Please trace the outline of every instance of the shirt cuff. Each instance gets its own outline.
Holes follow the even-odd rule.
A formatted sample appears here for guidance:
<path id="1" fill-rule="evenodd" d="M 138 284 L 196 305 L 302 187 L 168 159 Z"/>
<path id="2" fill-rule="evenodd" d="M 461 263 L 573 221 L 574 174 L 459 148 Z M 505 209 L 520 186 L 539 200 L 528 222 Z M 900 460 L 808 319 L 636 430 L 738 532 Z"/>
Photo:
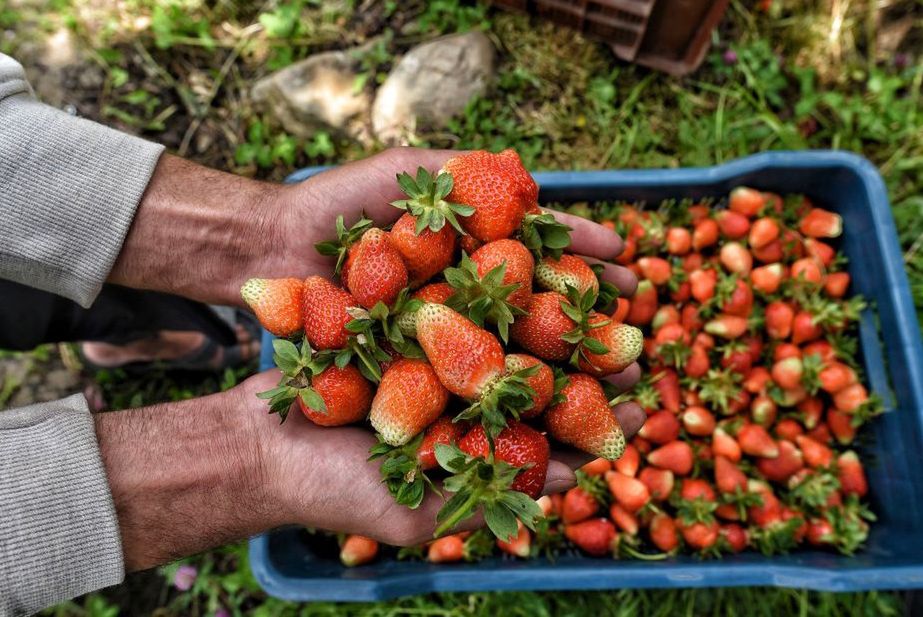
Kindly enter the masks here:
<path id="1" fill-rule="evenodd" d="M 27 615 L 54 604 L 120 582 L 124 576 L 124 563 L 116 514 L 97 442 L 93 420 L 83 396 L 77 395 L 61 400 L 0 412 L 0 615 Z"/>
<path id="2" fill-rule="evenodd" d="M 86 307 L 92 304 L 118 256 L 136 210 L 164 147 L 68 114 L 38 102 L 27 93 L 0 98 L 0 277 L 67 297 Z"/>

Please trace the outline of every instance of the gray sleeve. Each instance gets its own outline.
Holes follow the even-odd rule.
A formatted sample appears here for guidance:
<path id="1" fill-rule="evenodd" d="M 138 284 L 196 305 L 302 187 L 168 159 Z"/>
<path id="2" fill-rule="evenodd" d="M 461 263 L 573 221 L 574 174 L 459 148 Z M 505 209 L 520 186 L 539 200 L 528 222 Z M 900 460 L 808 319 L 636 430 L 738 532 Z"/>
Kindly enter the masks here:
<path id="1" fill-rule="evenodd" d="M 67 297 L 86 307 L 90 305 L 107 277 L 119 252 L 139 202 L 163 150 L 161 146 L 70 115 L 40 103 L 32 95 L 21 66 L 8 56 L 0 54 L 0 277 Z"/>
<path id="2" fill-rule="evenodd" d="M 93 419 L 82 396 L 76 395 L 63 400 L 0 412 L 0 617 L 30 614 L 53 604 L 121 581 L 125 574 L 117 519 L 96 439 Z"/>

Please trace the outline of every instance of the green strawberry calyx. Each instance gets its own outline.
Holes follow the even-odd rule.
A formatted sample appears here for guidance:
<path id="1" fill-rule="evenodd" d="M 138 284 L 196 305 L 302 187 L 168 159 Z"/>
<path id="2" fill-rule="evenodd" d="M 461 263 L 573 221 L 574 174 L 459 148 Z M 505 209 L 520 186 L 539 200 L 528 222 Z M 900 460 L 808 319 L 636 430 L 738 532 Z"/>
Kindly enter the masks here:
<path id="1" fill-rule="evenodd" d="M 458 216 L 466 217 L 472 215 L 476 209 L 467 205 L 451 202 L 446 199 L 453 189 L 454 180 L 451 174 L 445 171 L 439 172 L 435 177 L 422 166 L 417 169 L 416 178 L 405 172 L 396 175 L 398 184 L 408 198 L 391 202 L 391 205 L 407 212 L 416 217 L 415 232 L 418 235 L 428 228 L 433 232 L 439 232 L 447 223 L 461 235 L 466 235 L 458 220 Z"/>
<path id="2" fill-rule="evenodd" d="M 572 228 L 557 221 L 551 213 L 547 212 L 531 213 L 526 214 L 520 229 L 520 240 L 535 256 L 538 262 L 545 256 L 549 256 L 559 260 L 565 248 L 571 245 L 571 234 Z"/>
<path id="3" fill-rule="evenodd" d="M 325 370 L 330 364 L 329 359 L 314 353 L 306 338 L 301 344 L 300 350 L 293 342 L 285 339 L 274 339 L 273 344 L 275 365 L 282 371 L 282 377 L 277 386 L 269 390 L 257 393 L 256 397 L 269 400 L 269 413 L 278 413 L 281 423 L 285 421 L 293 403 L 299 398 L 308 407 L 320 413 L 326 413 L 327 409 L 324 399 L 312 386 L 311 379 Z"/>
<path id="4" fill-rule="evenodd" d="M 479 418 L 488 436 L 492 441 L 507 425 L 507 417 L 518 419 L 521 412 L 526 411 L 534 404 L 535 391 L 528 383 L 528 379 L 536 374 L 541 369 L 538 364 L 498 377 L 484 387 L 479 398 L 454 418 L 455 422 Z"/>
<path id="5" fill-rule="evenodd" d="M 446 305 L 469 318 L 482 328 L 486 322 L 496 325 L 499 334 L 504 343 L 508 342 L 509 328 L 517 316 L 527 314 L 523 310 L 509 303 L 508 297 L 521 286 L 517 283 L 504 285 L 503 281 L 506 271 L 506 262 L 502 263 L 489 271 L 482 278 L 478 273 L 477 265 L 463 251 L 460 266 L 447 268 L 444 273 L 447 282 L 457 291 L 446 300 Z"/>
<path id="6" fill-rule="evenodd" d="M 479 510 L 483 513 L 485 523 L 492 533 L 501 540 L 511 541 L 518 533 L 517 519 L 533 532 L 544 515 L 536 502 L 524 493 L 511 490 L 512 483 L 519 472 L 527 467 L 516 467 L 503 461 L 495 460 L 493 456 L 477 457 L 467 455 L 454 445 L 436 444 L 435 449 L 436 458 L 442 468 L 454 474 L 444 481 L 443 488 L 453 494 L 437 515 L 437 528 L 434 536 L 439 536 L 453 529 L 461 522 L 472 516 Z"/>
<path id="7" fill-rule="evenodd" d="M 439 492 L 427 475 L 422 470 L 416 456 L 424 437 L 422 432 L 404 446 L 393 446 L 383 441 L 379 435 L 377 443 L 370 448 L 368 461 L 381 459 L 380 472 L 382 480 L 397 503 L 404 505 L 411 509 L 416 509 L 421 503 L 425 495 L 425 491 L 427 486 L 437 493 Z"/>
<path id="8" fill-rule="evenodd" d="M 336 240 L 324 241 L 315 244 L 315 248 L 321 255 L 337 257 L 334 273 L 339 274 L 347 256 L 350 247 L 361 238 L 363 234 L 373 226 L 374 222 L 363 215 L 354 225 L 347 229 L 342 214 L 336 218 L 336 230 L 337 236 Z"/>

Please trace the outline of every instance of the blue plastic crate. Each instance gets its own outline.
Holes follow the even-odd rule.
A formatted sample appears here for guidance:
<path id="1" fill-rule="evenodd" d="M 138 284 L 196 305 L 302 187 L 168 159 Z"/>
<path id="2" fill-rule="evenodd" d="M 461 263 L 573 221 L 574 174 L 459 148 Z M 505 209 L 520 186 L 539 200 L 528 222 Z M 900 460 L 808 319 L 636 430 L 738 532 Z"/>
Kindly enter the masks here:
<path id="1" fill-rule="evenodd" d="M 852 558 L 813 550 L 768 558 L 751 552 L 708 562 L 683 555 L 660 562 L 617 561 L 574 554 L 561 556 L 553 563 L 543 560 L 518 561 L 500 557 L 473 564 L 436 565 L 388 560 L 353 569 L 340 566 L 335 551 L 308 543 L 297 529 L 279 530 L 253 539 L 250 546 L 251 566 L 258 581 L 270 595 L 291 600 L 371 601 L 436 591 L 511 590 L 557 590 L 765 585 L 835 591 L 923 588 L 923 474 L 919 473 L 923 440 L 923 347 L 885 186 L 876 169 L 862 157 L 842 152 L 767 152 L 715 167 L 663 170 L 536 173 L 543 201 L 644 200 L 654 204 L 665 198 L 724 196 L 735 186 L 745 185 L 781 193 L 805 193 L 822 206 L 839 212 L 846 219 L 842 247 L 849 258 L 853 289 L 870 300 L 873 307 L 863 315 L 860 325 L 861 353 L 872 390 L 884 397 L 889 413 L 873 422 L 869 476 L 872 506 L 878 517 L 865 549 Z M 320 170 L 305 169 L 292 175 L 289 181 L 302 181 Z M 263 364 L 272 363 L 267 352 Z"/>

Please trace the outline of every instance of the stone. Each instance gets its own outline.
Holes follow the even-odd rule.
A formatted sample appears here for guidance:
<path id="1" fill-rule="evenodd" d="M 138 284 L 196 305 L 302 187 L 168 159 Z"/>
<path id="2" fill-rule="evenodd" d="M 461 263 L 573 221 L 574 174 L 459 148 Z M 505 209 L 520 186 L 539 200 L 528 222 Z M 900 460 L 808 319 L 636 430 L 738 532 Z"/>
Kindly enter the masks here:
<path id="1" fill-rule="evenodd" d="M 416 131 L 418 125 L 441 129 L 454 116 L 462 112 L 470 100 L 485 93 L 494 75 L 495 47 L 483 32 L 470 32 L 441 37 L 414 47 L 397 64 L 377 92 L 372 109 L 372 128 L 377 138 L 387 144 L 401 143 Z"/>
<path id="2" fill-rule="evenodd" d="M 368 120 L 371 98 L 367 91 L 356 88 L 358 73 L 358 54 L 345 50 L 319 53 L 278 71 L 258 81 L 252 89 L 252 97 L 255 102 L 268 108 L 282 124 L 287 132 L 303 138 L 310 138 L 319 130 L 332 130 L 366 143 L 370 137 Z"/>

